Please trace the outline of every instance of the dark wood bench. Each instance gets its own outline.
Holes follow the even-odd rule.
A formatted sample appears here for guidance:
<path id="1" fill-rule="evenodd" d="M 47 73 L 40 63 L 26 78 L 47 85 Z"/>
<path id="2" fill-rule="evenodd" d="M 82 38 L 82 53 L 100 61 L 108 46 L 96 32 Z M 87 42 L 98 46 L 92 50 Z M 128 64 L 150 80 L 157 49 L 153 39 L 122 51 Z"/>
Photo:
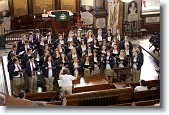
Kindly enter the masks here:
<path id="1" fill-rule="evenodd" d="M 158 90 L 146 90 L 148 91 L 144 91 L 134 92 L 133 95 L 133 101 L 135 102 L 140 101 L 151 100 L 156 99 L 160 99 L 160 91 Z"/>
<path id="2" fill-rule="evenodd" d="M 105 90 L 93 91 L 87 92 L 77 93 L 70 95 L 65 96 L 65 97 L 67 100 L 67 106 L 77 106 L 84 105 L 84 104 L 87 99 L 88 103 L 90 101 L 96 100 L 95 101 L 101 99 L 99 100 L 105 99 L 105 101 L 111 101 L 113 98 L 115 102 L 116 101 L 115 99 L 117 96 L 117 102 L 116 102 L 113 104 L 128 103 L 132 102 L 132 92 L 133 94 L 132 88 L 126 88 L 124 89 L 111 89 Z M 102 103 L 107 103 L 103 101 L 102 101 Z M 75 105 L 71 104 L 74 103 L 75 103 Z M 111 105 L 113 105 L 112 102 Z M 98 103 L 97 101 L 96 103 Z"/>
<path id="3" fill-rule="evenodd" d="M 32 101 L 37 101 L 41 100 L 44 101 L 45 99 L 49 99 L 58 97 L 58 92 L 57 91 L 53 91 L 51 92 L 45 92 L 30 94 L 26 94 L 26 97 L 25 98 Z"/>
<path id="4" fill-rule="evenodd" d="M 148 88 L 149 89 L 151 89 L 153 87 L 157 87 L 160 82 L 159 80 L 153 80 L 149 81 L 145 81 L 146 85 Z M 135 87 L 140 85 L 140 83 L 138 82 L 134 83 L 124 83 L 128 86 L 131 86 L 134 90 L 135 88 Z"/>
<path id="5" fill-rule="evenodd" d="M 152 106 L 160 102 L 160 99 L 154 99 L 156 100 L 151 100 L 143 101 L 135 102 L 135 106 Z"/>

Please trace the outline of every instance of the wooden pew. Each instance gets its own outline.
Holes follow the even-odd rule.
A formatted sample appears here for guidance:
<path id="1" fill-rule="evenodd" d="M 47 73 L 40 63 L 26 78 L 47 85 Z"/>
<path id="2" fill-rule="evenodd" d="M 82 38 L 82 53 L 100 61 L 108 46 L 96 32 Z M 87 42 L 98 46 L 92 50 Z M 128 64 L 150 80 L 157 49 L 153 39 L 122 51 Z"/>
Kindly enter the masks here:
<path id="1" fill-rule="evenodd" d="M 152 106 L 160 102 L 160 99 L 154 99 L 156 100 L 151 100 L 143 101 L 135 102 L 135 106 Z"/>
<path id="2" fill-rule="evenodd" d="M 53 102 L 47 102 L 47 104 L 54 105 L 62 105 L 62 102 L 60 101 L 55 101 Z"/>
<path id="3" fill-rule="evenodd" d="M 52 91 L 50 92 L 45 92 L 30 94 L 26 94 L 26 97 L 25 98 L 32 101 L 36 101 L 48 99 L 54 98 L 58 97 L 58 92 L 56 91 Z"/>
<path id="4" fill-rule="evenodd" d="M 158 80 L 153 80 L 149 81 L 145 81 L 146 85 L 147 85 L 148 89 L 152 89 L 150 88 L 155 87 L 161 82 Z M 134 83 L 124 83 L 128 86 L 131 86 L 134 90 L 135 88 L 135 87 L 140 85 L 140 83 L 138 82 Z"/>
<path id="5" fill-rule="evenodd" d="M 111 105 L 112 106 L 132 106 L 132 103 L 125 103 L 121 104 Z"/>
<path id="6" fill-rule="evenodd" d="M 29 107 L 33 106 L 34 101 L 26 100 L 25 98 L 25 100 L 13 97 L 14 96 L 5 95 L 5 106 L 9 106 L 7 107 L 12 106 L 16 106 Z M 55 106 L 59 106 L 51 103 L 46 103 L 46 106 L 52 107 Z"/>
<path id="7" fill-rule="evenodd" d="M 122 89 L 111 89 L 105 90 L 93 91 L 87 92 L 77 93 L 73 93 L 75 94 L 65 96 L 65 97 L 67 100 L 67 106 L 75 106 L 82 105 L 82 103 L 79 103 L 86 99 L 90 99 L 93 98 L 97 100 L 96 98 L 102 98 L 111 96 L 114 97 L 112 96 L 117 96 L 117 103 L 114 104 L 121 103 L 128 103 L 132 101 L 132 92 L 133 94 L 132 88 L 126 88 Z M 76 100 L 76 105 L 72 105 L 72 103 L 70 103 L 73 101 L 73 104 Z M 69 100 L 73 100 L 70 102 Z"/>
<path id="8" fill-rule="evenodd" d="M 134 102 L 141 101 L 149 100 L 156 99 L 160 99 L 160 91 L 158 90 L 146 90 L 148 91 L 144 91 L 134 92 L 133 95 L 133 100 Z"/>

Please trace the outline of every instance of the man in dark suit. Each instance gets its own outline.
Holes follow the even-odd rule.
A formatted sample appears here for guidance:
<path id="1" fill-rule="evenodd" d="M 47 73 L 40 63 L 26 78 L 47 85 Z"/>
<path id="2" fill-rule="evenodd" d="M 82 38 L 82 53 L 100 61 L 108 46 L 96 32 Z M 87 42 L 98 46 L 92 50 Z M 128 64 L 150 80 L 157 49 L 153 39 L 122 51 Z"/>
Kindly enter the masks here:
<path id="1" fill-rule="evenodd" d="M 21 52 L 22 51 L 28 52 L 27 51 L 29 48 L 33 50 L 32 51 L 34 50 L 33 46 L 30 45 L 28 40 L 26 38 L 25 43 L 24 47 L 23 45 Z"/>
<path id="2" fill-rule="evenodd" d="M 29 92 L 32 93 L 36 93 L 37 89 L 37 71 L 39 71 L 39 66 L 37 62 L 35 61 L 33 56 L 31 56 L 30 55 L 29 60 L 26 64 L 25 72 L 26 72 L 28 76 L 29 86 Z"/>
<path id="3" fill-rule="evenodd" d="M 24 34 L 23 34 L 20 41 L 18 43 L 17 49 L 19 52 L 23 49 L 22 48 L 25 44 L 26 35 Z"/>
<path id="4" fill-rule="evenodd" d="M 13 45 L 12 49 L 8 54 L 8 61 L 11 60 L 11 53 L 13 53 L 17 56 L 19 54 L 19 50 L 18 52 L 16 45 Z"/>
<path id="5" fill-rule="evenodd" d="M 27 53 L 25 53 L 21 60 L 21 64 L 23 65 L 23 69 L 25 69 L 26 63 L 28 62 L 29 58 L 29 56 L 33 55 L 32 54 L 32 50 L 33 49 L 29 48 L 27 49 Z"/>
<path id="6" fill-rule="evenodd" d="M 13 58 L 13 63 L 15 63 L 11 65 L 9 70 L 9 74 L 12 76 L 13 80 L 13 92 L 14 96 L 19 96 L 19 92 L 23 89 L 24 84 L 23 73 L 22 67 L 19 63 L 19 61 L 16 57 L 14 60 Z"/>
<path id="7" fill-rule="evenodd" d="M 29 32 L 28 38 L 27 38 L 29 42 L 30 45 L 33 46 L 34 46 L 35 41 L 33 37 L 33 32 Z"/>

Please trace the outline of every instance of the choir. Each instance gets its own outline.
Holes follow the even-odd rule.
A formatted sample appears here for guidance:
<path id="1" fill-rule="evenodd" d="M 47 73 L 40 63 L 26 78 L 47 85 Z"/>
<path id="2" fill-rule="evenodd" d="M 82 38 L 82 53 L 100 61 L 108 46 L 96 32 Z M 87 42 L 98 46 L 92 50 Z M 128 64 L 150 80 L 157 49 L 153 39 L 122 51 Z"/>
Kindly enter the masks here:
<path id="1" fill-rule="evenodd" d="M 45 79 L 46 85 L 46 91 L 53 91 L 53 84 L 55 79 L 58 80 L 59 78 L 60 71 L 67 67 L 70 71 L 70 74 L 74 76 L 74 75 L 78 75 L 80 77 L 87 77 L 101 74 L 107 76 L 115 76 L 113 68 L 132 67 L 133 73 L 133 82 L 139 81 L 140 75 L 141 66 L 143 65 L 144 57 L 140 47 L 133 50 L 133 44 L 129 40 L 128 36 L 123 37 L 121 34 L 119 29 L 117 30 L 117 34 L 113 35 L 110 29 L 108 30 L 106 34 L 103 34 L 102 29 L 98 29 L 97 33 L 95 36 L 92 30 L 88 30 L 87 35 L 83 37 L 81 31 L 77 31 L 77 34 L 70 31 L 67 38 L 66 38 L 60 33 L 56 39 L 51 37 L 51 33 L 49 33 L 45 36 L 41 35 L 39 30 L 34 31 L 36 33 L 30 32 L 28 36 L 23 34 L 20 41 L 18 43 L 14 44 L 12 49 L 8 55 L 8 69 L 10 76 L 11 83 L 13 94 L 18 97 L 19 91 L 23 85 L 23 73 L 27 73 L 29 84 L 29 93 L 35 93 L 37 89 L 37 75 L 42 73 Z"/>

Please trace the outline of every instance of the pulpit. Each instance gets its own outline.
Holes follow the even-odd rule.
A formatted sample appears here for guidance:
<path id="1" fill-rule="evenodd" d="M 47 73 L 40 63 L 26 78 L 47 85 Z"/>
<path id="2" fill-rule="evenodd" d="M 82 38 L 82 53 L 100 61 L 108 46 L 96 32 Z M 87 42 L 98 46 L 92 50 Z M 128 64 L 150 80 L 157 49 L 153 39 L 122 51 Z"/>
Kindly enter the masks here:
<path id="1" fill-rule="evenodd" d="M 52 37 L 57 38 L 55 37 L 59 34 L 63 34 L 64 32 L 64 34 L 68 33 L 68 32 L 71 28 L 71 23 L 70 19 L 72 15 L 73 17 L 73 13 L 71 11 L 67 10 L 52 10 L 54 11 L 49 11 L 48 14 L 50 18 L 51 24 L 52 33 Z"/>

